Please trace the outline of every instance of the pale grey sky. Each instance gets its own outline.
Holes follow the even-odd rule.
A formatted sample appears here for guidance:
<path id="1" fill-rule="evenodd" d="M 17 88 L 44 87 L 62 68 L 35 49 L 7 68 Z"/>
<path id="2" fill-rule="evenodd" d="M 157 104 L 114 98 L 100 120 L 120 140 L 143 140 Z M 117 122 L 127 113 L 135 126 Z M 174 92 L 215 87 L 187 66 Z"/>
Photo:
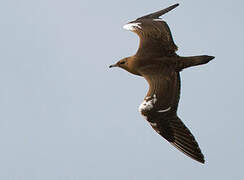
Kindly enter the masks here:
<path id="1" fill-rule="evenodd" d="M 196 1 L 192 0 L 186 1 L 137 1 L 125 0 L 121 1 L 69 0 L 8 0 L 0 2 L 0 112 L 0 179 L 9 180 L 91 180 L 95 179 L 114 180 L 182 179 L 195 180 L 217 179 L 226 180 L 232 179 L 239 180 L 243 179 L 244 126 L 242 113 L 243 105 L 243 45 L 244 19 L 243 1 Z M 207 54 L 217 57 L 213 61 L 206 65 L 185 70 L 181 73 L 182 83 L 182 91 L 178 114 L 195 136 L 206 158 L 206 164 L 202 165 L 187 157 L 169 144 L 154 131 L 138 112 L 138 107 L 147 92 L 147 84 L 145 80 L 130 74 L 120 69 L 109 69 L 108 66 L 121 58 L 132 55 L 136 51 L 138 44 L 138 37 L 131 32 L 123 30 L 122 26 L 127 22 L 145 14 L 167 7 L 176 3 L 180 3 L 179 7 L 163 17 L 171 28 L 175 43 L 179 46 L 178 54 L 183 56 Z"/>

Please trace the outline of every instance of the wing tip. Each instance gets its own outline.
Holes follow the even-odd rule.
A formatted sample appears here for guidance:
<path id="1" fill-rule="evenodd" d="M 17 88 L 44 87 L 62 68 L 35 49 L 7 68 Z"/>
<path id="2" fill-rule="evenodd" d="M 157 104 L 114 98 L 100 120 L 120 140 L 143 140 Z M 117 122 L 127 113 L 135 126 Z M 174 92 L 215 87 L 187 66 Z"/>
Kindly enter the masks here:
<path id="1" fill-rule="evenodd" d="M 152 18 L 153 19 L 158 18 L 164 14 L 165 14 L 172 10 L 178 6 L 179 6 L 179 3 L 177 3 L 175 4 L 170 6 L 162 10 L 152 13 L 146 15 L 141 17 L 137 18 L 137 20 L 147 18 Z"/>
<path id="2" fill-rule="evenodd" d="M 174 7 L 174 8 L 180 5 L 181 4 L 177 3 L 175 4 L 170 7 Z"/>
<path id="3" fill-rule="evenodd" d="M 198 162 L 203 163 L 201 164 L 205 164 L 205 160 L 204 156 L 201 151 L 199 148 L 200 151 L 197 153 L 191 153 L 188 151 L 184 149 L 185 148 L 180 146 L 174 142 L 170 142 L 170 144 L 171 144 L 187 156 Z"/>

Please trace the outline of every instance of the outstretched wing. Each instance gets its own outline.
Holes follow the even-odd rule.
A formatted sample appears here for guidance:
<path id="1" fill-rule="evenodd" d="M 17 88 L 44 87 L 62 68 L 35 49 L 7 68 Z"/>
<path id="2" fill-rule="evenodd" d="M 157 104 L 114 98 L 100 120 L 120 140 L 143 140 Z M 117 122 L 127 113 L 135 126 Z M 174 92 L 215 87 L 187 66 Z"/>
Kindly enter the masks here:
<path id="1" fill-rule="evenodd" d="M 146 119 L 150 124 L 154 130 L 162 136 L 169 142 L 181 151 L 190 157 L 204 164 L 204 157 L 200 149 L 198 144 L 188 128 L 184 124 L 177 116 L 176 112 L 177 110 L 180 93 L 180 78 L 179 73 L 172 70 L 170 66 L 149 65 L 140 70 L 141 75 L 146 79 L 149 85 L 149 90 L 142 104 L 140 105 L 139 110 Z"/>
<path id="2" fill-rule="evenodd" d="M 193 159 L 202 163 L 204 163 L 204 156 L 201 151 L 197 142 L 194 137 L 190 131 L 184 124 L 180 119 L 179 117 L 175 116 L 170 117 L 166 118 L 163 117 L 159 114 L 157 118 L 155 117 L 152 119 L 148 118 L 149 122 L 150 120 L 154 121 L 154 123 L 150 123 L 153 128 L 162 136 L 174 146 L 179 150 L 185 154 Z"/>
<path id="3" fill-rule="evenodd" d="M 175 55 L 175 51 L 177 50 L 177 47 L 174 42 L 169 27 L 166 22 L 158 18 L 163 14 L 164 14 L 178 6 L 178 4 L 174 5 L 160 11 L 141 17 L 125 25 L 124 28 L 133 32 L 134 32 L 138 35 L 140 39 L 140 43 L 136 56 L 151 57 L 173 56 Z"/>

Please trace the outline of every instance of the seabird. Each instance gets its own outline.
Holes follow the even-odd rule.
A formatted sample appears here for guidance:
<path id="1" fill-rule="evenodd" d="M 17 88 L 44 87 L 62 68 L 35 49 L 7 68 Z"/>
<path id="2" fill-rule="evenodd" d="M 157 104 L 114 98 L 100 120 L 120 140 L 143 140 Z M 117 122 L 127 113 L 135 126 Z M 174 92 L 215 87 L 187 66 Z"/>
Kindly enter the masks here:
<path id="1" fill-rule="evenodd" d="M 173 40 L 169 27 L 166 22 L 159 17 L 180 5 L 178 3 L 167 8 L 138 18 L 134 21 L 130 22 L 122 27 L 135 33 L 139 36 L 140 40 L 139 48 L 134 56 L 124 58 L 109 67 L 119 67 L 133 74 L 144 77 L 147 81 L 149 85 L 149 89 L 142 103 L 139 107 L 140 112 L 150 124 L 154 130 L 179 150 L 196 161 L 203 163 L 206 162 L 197 142 L 192 134 L 177 115 L 177 111 L 180 94 L 180 71 L 186 68 L 199 65 L 206 64 L 215 57 L 204 55 L 199 56 L 183 57 L 176 54 L 177 48 Z"/>

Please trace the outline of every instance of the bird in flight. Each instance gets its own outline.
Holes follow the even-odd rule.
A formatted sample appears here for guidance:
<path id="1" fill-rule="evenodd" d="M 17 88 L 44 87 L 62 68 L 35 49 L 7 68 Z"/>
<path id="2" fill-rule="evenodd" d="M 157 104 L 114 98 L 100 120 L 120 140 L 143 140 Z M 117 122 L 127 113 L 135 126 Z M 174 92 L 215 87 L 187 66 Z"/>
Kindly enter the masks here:
<path id="1" fill-rule="evenodd" d="M 177 48 L 173 40 L 169 27 L 166 22 L 159 17 L 180 5 L 178 3 L 167 8 L 141 17 L 123 26 L 124 29 L 134 32 L 139 36 L 140 40 L 139 48 L 134 56 L 127 57 L 122 59 L 115 64 L 108 66 L 111 67 L 119 67 L 131 73 L 145 78 L 149 85 L 149 89 L 143 101 L 139 107 L 139 110 L 142 115 L 150 124 L 154 130 L 179 150 L 196 161 L 203 163 L 206 162 L 197 142 L 192 134 L 177 115 L 177 111 L 180 94 L 180 73 L 183 69 L 194 66 L 206 64 L 215 57 L 205 55 L 197 56 L 183 57 L 176 54 Z"/>

